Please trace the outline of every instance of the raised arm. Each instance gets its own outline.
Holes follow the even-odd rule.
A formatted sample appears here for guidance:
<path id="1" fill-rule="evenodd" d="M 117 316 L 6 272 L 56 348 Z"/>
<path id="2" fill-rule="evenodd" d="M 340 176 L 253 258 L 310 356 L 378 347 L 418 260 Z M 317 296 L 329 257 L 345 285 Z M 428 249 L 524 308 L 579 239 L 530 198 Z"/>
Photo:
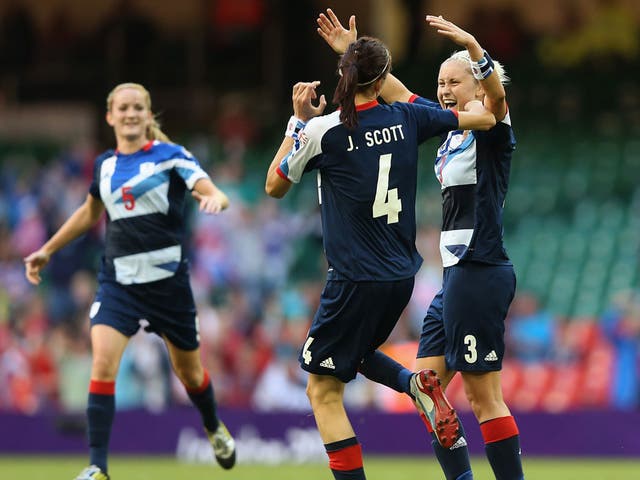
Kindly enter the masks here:
<path id="1" fill-rule="evenodd" d="M 279 167 L 285 156 L 292 152 L 295 147 L 298 140 L 298 135 L 310 119 L 323 113 L 327 103 L 324 95 L 320 95 L 318 106 L 312 104 L 312 100 L 317 98 L 316 88 L 320 83 L 318 80 L 313 82 L 300 82 L 294 85 L 292 95 L 293 108 L 294 114 L 289 121 L 284 138 L 269 167 L 265 185 L 265 192 L 269 195 L 276 198 L 282 198 L 287 193 L 291 186 L 290 180 L 279 171 Z"/>
<path id="2" fill-rule="evenodd" d="M 333 11 L 329 8 L 326 15 L 320 12 L 317 22 L 318 25 L 317 32 L 335 52 L 341 55 L 345 52 L 348 45 L 357 39 L 357 34 L 356 19 L 355 15 L 351 15 L 349 19 L 349 30 L 345 29 Z M 380 93 L 385 102 L 392 103 L 396 101 L 407 102 L 414 94 L 398 79 L 390 73 L 387 76 Z"/>
<path id="3" fill-rule="evenodd" d="M 29 282 L 35 285 L 39 284 L 41 280 L 40 272 L 49 261 L 51 255 L 65 246 L 75 239 L 88 231 L 91 227 L 95 225 L 100 218 L 104 209 L 104 204 L 89 193 L 85 201 L 65 222 L 51 238 L 38 250 L 32 253 L 24 259 L 26 276 Z"/>
<path id="4" fill-rule="evenodd" d="M 459 27 L 451 22 L 446 20 L 440 16 L 435 16 L 427 15 L 426 20 L 430 26 L 436 29 L 439 34 L 451 40 L 455 43 L 467 49 L 472 62 L 483 64 L 485 57 L 485 52 L 477 41 L 474 36 Z M 498 73 L 494 72 L 483 78 L 478 79 L 485 93 L 484 104 L 487 109 L 493 113 L 497 121 L 501 121 L 505 117 L 507 112 L 506 93 L 499 77 Z"/>

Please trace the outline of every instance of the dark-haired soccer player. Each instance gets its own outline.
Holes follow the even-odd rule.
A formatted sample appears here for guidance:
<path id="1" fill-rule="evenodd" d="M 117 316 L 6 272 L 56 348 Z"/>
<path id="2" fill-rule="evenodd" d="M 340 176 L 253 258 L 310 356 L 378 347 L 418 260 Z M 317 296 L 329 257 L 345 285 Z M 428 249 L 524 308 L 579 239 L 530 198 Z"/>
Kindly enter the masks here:
<path id="1" fill-rule="evenodd" d="M 487 457 L 497 480 L 520 480 L 524 478 L 521 462 L 518 427 L 502 397 L 500 373 L 504 351 L 504 321 L 515 292 L 515 273 L 502 242 L 502 216 L 515 140 L 508 111 L 503 83 L 508 80 L 501 65 L 491 59 L 472 35 L 441 17 L 427 16 L 427 22 L 440 34 L 466 49 L 456 53 L 442 63 L 438 77 L 438 104 L 444 110 L 456 110 L 473 101 L 481 101 L 495 116 L 497 124 L 487 132 L 461 127 L 445 136 L 436 156 L 435 172 L 442 189 L 443 215 L 440 248 L 444 269 L 443 288 L 435 297 L 425 317 L 417 358 L 417 368 L 436 370 L 445 388 L 456 373 L 461 372 L 466 394 L 483 435 Z M 466 444 L 462 436 L 451 448 L 444 448 L 441 441 L 432 441 L 437 456 L 448 480 L 470 480 L 472 475 Z M 350 17 L 349 30 L 344 29 L 333 12 L 329 10 L 318 18 L 318 32 L 338 54 L 357 37 L 355 17 Z M 432 106 L 437 104 L 413 94 L 396 78 L 390 75 L 380 94 L 386 102 L 410 102 Z M 370 377 L 400 391 L 401 386 L 376 373 L 386 368 L 399 367 L 394 361 L 378 353 L 375 358 L 376 368 L 370 368 Z M 428 427 L 439 428 L 432 422 L 425 422 Z"/>
<path id="2" fill-rule="evenodd" d="M 316 170 L 322 220 L 324 248 L 329 265 L 326 285 L 322 293 L 320 304 L 299 357 L 302 368 L 310 373 L 307 391 L 317 424 L 329 458 L 329 465 L 336 480 L 360 480 L 365 478 L 361 449 L 343 406 L 344 388 L 388 337 L 411 296 L 415 274 L 423 261 L 415 248 L 415 205 L 418 145 L 429 138 L 457 128 L 491 128 L 496 120 L 479 102 L 470 102 L 466 111 L 455 112 L 409 104 L 380 105 L 377 100 L 391 69 L 391 54 L 378 39 L 364 37 L 349 45 L 339 63 L 340 78 L 333 99 L 340 110 L 319 117 L 327 103 L 322 95 L 317 106 L 312 105 L 319 82 L 299 83 L 293 87 L 293 116 L 286 131 L 286 135 L 269 168 L 265 187 L 268 194 L 280 198 L 306 173 Z M 409 373 L 401 379 L 407 389 L 416 376 Z M 455 412 L 446 410 L 443 414 L 456 421 Z M 387 375 L 397 375 L 395 369 L 386 369 Z"/>

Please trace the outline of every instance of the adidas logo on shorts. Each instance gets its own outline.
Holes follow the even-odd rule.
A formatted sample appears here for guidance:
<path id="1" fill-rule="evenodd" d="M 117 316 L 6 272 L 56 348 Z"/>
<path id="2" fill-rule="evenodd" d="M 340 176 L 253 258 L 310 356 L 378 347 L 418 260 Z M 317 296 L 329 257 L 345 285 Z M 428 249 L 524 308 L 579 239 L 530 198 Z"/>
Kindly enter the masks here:
<path id="1" fill-rule="evenodd" d="M 322 367 L 330 369 L 335 369 L 335 366 L 333 362 L 332 357 L 328 357 L 328 358 L 321 362 L 320 365 Z"/>
<path id="2" fill-rule="evenodd" d="M 487 354 L 484 358 L 485 361 L 497 361 L 498 359 L 496 352 L 493 350 Z"/>

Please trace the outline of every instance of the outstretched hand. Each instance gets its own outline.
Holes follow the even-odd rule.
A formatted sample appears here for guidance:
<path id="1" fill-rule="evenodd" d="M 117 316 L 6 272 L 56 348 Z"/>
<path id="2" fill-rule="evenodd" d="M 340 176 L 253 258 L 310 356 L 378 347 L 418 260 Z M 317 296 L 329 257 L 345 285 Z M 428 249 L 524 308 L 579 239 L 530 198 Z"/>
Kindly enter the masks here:
<path id="1" fill-rule="evenodd" d="M 37 286 L 41 281 L 40 272 L 49 261 L 50 257 L 51 256 L 41 250 L 37 251 L 32 253 L 28 256 L 24 258 L 25 268 L 25 274 L 28 281 Z"/>
<path id="2" fill-rule="evenodd" d="M 190 193 L 194 199 L 199 202 L 199 211 L 209 214 L 217 214 L 221 212 L 224 208 L 222 203 L 217 195 L 204 195 L 194 190 Z"/>
<path id="3" fill-rule="evenodd" d="M 311 102 L 317 98 L 316 87 L 320 85 L 320 81 L 314 81 L 312 82 L 299 82 L 294 85 L 292 96 L 294 115 L 301 120 L 305 122 L 314 117 L 322 114 L 327 104 L 327 102 L 324 95 L 321 95 L 317 106 Z"/>
<path id="4" fill-rule="evenodd" d="M 333 11 L 329 7 L 326 15 L 320 12 L 317 22 L 318 25 L 317 32 L 337 54 L 343 54 L 346 50 L 349 44 L 357 40 L 356 18 L 353 14 L 349 19 L 349 30 L 345 29 Z"/>
<path id="5" fill-rule="evenodd" d="M 443 36 L 450 39 L 455 43 L 466 48 L 473 43 L 477 41 L 474 36 L 462 29 L 453 23 L 445 19 L 441 16 L 426 15 L 426 20 L 430 26 L 436 28 L 437 32 Z"/>

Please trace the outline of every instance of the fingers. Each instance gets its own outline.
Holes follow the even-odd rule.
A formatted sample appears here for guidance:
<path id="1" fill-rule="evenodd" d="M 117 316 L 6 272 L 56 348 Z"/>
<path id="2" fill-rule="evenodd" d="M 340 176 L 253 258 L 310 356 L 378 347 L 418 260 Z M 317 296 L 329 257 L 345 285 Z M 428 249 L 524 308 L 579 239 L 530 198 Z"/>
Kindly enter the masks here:
<path id="1" fill-rule="evenodd" d="M 25 264 L 25 274 L 27 279 L 30 283 L 34 285 L 38 285 L 41 280 L 39 273 L 41 269 L 30 261 Z"/>
<path id="2" fill-rule="evenodd" d="M 328 34 L 334 27 L 334 26 L 328 18 L 322 13 L 320 13 L 318 18 L 317 19 L 317 23 L 320 29 L 326 34 Z"/>
<path id="3" fill-rule="evenodd" d="M 328 8 L 327 11 L 328 16 L 332 24 L 337 28 L 343 28 L 341 23 L 338 18 L 335 14 L 332 9 Z"/>
<path id="4" fill-rule="evenodd" d="M 317 108 L 317 113 L 318 115 L 322 113 L 326 107 L 327 106 L 327 102 L 324 94 L 320 95 L 319 104 Z"/>
<path id="5" fill-rule="evenodd" d="M 357 32 L 356 25 L 356 19 L 355 15 L 352 15 L 349 20 L 349 30 L 352 31 Z"/>
<path id="6" fill-rule="evenodd" d="M 209 214 L 216 214 L 221 212 L 222 210 L 221 204 L 217 200 L 216 198 L 212 197 L 202 197 L 199 207 L 199 211 Z"/>

